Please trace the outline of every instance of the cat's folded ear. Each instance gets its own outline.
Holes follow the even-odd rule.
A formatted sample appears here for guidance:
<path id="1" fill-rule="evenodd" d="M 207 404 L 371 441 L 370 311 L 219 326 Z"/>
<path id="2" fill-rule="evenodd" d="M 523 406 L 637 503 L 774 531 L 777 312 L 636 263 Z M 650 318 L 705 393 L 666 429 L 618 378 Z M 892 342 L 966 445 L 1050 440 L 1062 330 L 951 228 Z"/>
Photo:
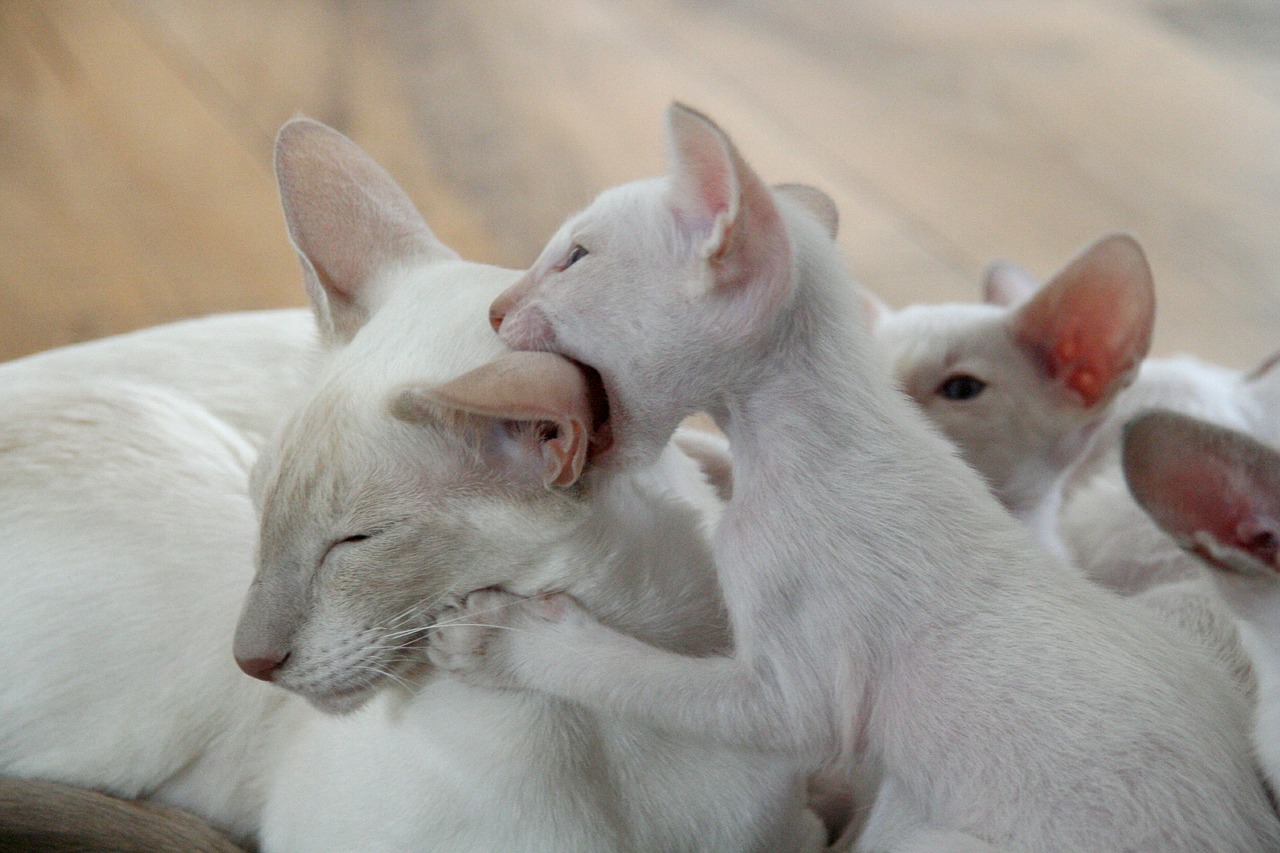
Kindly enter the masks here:
<path id="1" fill-rule="evenodd" d="M 1280 568 L 1280 453 L 1239 432 L 1172 411 L 1156 410 L 1139 416 L 1125 426 L 1123 442 L 1123 465 L 1129 488 L 1138 504 L 1171 536 L 1215 567 L 1233 573 L 1274 576 Z"/>
<path id="2" fill-rule="evenodd" d="M 1009 320 L 1013 337 L 1046 374 L 1076 403 L 1090 409 L 1109 401 L 1132 380 L 1149 349 L 1154 322 L 1155 302 L 1151 270 L 1140 246 L 1132 237 L 1117 234 L 1105 237 L 1090 245 L 1015 310 Z"/>
<path id="3" fill-rule="evenodd" d="M 569 360 L 552 353 L 523 351 L 510 353 L 446 383 L 404 387 L 393 403 L 393 412 L 402 419 L 411 422 L 436 415 L 442 408 L 495 419 L 498 428 L 492 432 L 491 463 L 506 468 L 510 473 L 532 472 L 546 486 L 568 486 L 578 481 L 586 464 L 596 419 L 592 389 L 582 368 Z"/>
<path id="4" fill-rule="evenodd" d="M 704 115 L 681 104 L 672 104 L 667 113 L 668 146 L 671 169 L 668 202 L 683 233 L 697 248 L 710 267 L 713 290 L 745 303 L 745 322 L 752 323 L 771 318 L 771 312 L 790 298 L 793 285 L 791 278 L 791 244 L 771 191 L 741 157 L 727 135 Z"/>
<path id="5" fill-rule="evenodd" d="M 303 268 L 306 290 L 326 344 L 347 343 L 384 299 L 378 274 L 393 265 L 457 258 L 456 254 L 436 238 L 412 203 L 390 175 L 350 139 L 320 122 L 298 117 L 285 124 L 278 134 L 275 152 L 275 168 L 288 231 Z"/>

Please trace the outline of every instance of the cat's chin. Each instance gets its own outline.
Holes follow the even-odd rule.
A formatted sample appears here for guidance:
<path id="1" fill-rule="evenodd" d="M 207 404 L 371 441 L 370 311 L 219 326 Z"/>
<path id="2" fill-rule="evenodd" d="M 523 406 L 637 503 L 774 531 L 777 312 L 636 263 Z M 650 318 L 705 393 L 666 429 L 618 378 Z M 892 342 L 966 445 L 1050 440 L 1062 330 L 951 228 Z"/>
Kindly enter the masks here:
<path id="1" fill-rule="evenodd" d="M 410 697 L 429 680 L 436 670 L 423 660 L 415 665 L 402 667 L 394 675 L 371 683 L 352 687 L 345 687 L 322 693 L 315 692 L 302 694 L 311 705 L 323 713 L 338 716 L 347 715 L 359 710 L 380 694 L 389 694 L 403 701 Z"/>
<path id="2" fill-rule="evenodd" d="M 381 685 L 376 684 L 351 689 L 335 691 L 323 694 L 309 694 L 304 696 L 310 704 L 322 713 L 338 716 L 346 715 L 355 712 L 368 703 L 381 689 Z"/>

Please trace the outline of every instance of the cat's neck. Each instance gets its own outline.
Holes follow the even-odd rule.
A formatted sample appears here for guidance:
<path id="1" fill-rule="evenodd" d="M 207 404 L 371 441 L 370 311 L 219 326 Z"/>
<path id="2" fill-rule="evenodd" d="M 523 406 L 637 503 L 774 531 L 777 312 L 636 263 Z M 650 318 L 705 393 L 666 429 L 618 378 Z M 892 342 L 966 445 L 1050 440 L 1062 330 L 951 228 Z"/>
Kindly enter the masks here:
<path id="1" fill-rule="evenodd" d="M 767 370 L 748 388 L 724 398 L 721 416 L 735 453 L 734 498 L 726 515 L 721 547 L 756 565 L 755 577 L 793 585 L 802 578 L 806 589 L 825 595 L 857 587 L 847 606 L 861 608 L 872 621 L 903 605 L 979 588 L 996 564 L 1008 566 L 1035 553 L 1026 535 L 947 444 L 897 390 L 851 305 L 852 284 L 806 282 L 771 349 Z M 930 619 L 927 606 L 914 614 L 909 607 L 886 618 Z"/>

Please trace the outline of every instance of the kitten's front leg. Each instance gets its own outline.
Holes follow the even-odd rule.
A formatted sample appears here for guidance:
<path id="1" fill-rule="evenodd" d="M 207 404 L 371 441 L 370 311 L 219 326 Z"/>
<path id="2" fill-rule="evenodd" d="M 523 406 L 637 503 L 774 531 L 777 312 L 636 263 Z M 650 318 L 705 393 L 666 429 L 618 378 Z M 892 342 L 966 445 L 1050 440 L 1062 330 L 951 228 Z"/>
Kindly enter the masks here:
<path id="1" fill-rule="evenodd" d="M 471 593 L 457 613 L 443 615 L 427 649 L 431 663 L 469 683 L 487 687 L 522 688 L 546 693 L 608 713 L 625 715 L 694 737 L 711 738 L 740 748 L 816 755 L 830 743 L 826 731 L 814 725 L 815 718 L 803 697 L 782 694 L 764 666 L 752 666 L 736 658 L 686 656 L 659 649 L 601 623 L 568 594 L 550 594 L 524 600 L 504 592 L 488 590 Z"/>

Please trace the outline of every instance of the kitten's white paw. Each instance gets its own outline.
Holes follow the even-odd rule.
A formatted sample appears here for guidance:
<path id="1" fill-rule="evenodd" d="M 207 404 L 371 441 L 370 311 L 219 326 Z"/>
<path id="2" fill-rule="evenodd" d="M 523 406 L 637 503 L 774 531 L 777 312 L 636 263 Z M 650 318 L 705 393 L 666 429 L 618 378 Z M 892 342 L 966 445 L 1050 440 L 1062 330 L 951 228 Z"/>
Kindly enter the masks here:
<path id="1" fill-rule="evenodd" d="M 450 606 L 441 611 L 427 645 L 427 656 L 431 664 L 471 684 L 489 687 L 515 687 L 507 652 L 514 639 L 512 635 L 520 630 L 517 624 L 529 600 L 498 590 L 485 589 L 472 592 L 456 605 Z"/>
<path id="2" fill-rule="evenodd" d="M 520 686 L 518 654 L 537 645 L 538 637 L 549 637 L 559 648 L 566 645 L 565 640 L 550 633 L 593 623 L 593 619 L 572 596 L 562 593 L 546 593 L 528 598 L 497 590 L 488 589 L 471 592 L 459 605 L 449 607 L 442 611 L 428 643 L 427 656 L 433 665 L 470 684 L 493 688 L 512 688 Z"/>

